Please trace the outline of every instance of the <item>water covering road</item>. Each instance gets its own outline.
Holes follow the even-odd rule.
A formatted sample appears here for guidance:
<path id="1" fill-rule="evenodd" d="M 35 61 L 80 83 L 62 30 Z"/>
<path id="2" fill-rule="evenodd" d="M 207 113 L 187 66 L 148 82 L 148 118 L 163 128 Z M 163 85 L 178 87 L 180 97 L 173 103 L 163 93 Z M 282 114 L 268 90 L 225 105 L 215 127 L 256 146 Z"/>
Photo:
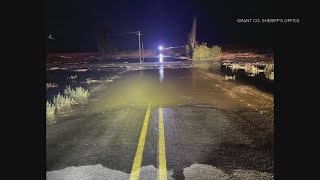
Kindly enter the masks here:
<path id="1" fill-rule="evenodd" d="M 56 123 L 47 126 L 46 144 L 47 148 L 47 179 L 273 179 L 273 96 L 250 87 L 233 82 L 224 81 L 221 77 L 190 68 L 179 68 L 175 69 L 164 66 L 157 66 L 151 69 L 131 71 L 122 74 L 120 78 L 111 84 L 98 86 L 91 98 L 89 103 L 71 116 L 65 117 Z"/>

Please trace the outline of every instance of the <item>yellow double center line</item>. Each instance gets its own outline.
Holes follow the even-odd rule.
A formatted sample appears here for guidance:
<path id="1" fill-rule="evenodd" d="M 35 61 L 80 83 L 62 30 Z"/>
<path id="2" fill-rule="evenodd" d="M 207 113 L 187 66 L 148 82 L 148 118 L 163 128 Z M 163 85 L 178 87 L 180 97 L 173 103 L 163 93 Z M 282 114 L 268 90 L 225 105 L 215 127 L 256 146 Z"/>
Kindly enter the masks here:
<path id="1" fill-rule="evenodd" d="M 165 145 L 164 125 L 163 114 L 163 109 L 161 106 L 159 109 L 159 155 L 158 159 L 159 165 L 159 175 L 158 173 L 159 180 L 167 180 L 167 173 L 166 162 Z"/>
<path id="2" fill-rule="evenodd" d="M 139 178 L 140 169 L 141 165 L 144 148 L 145 141 L 147 133 L 148 125 L 150 117 L 151 106 L 149 105 L 147 109 L 147 110 L 144 121 L 140 136 L 136 153 L 131 173 L 130 180 L 138 180 Z M 159 165 L 158 178 L 160 180 L 167 180 L 166 160 L 165 149 L 165 139 L 164 132 L 163 113 L 163 109 L 161 106 L 159 109 L 159 152 L 158 161 Z"/>
<path id="3" fill-rule="evenodd" d="M 147 110 L 144 121 L 140 136 L 136 153 L 132 169 L 131 173 L 130 180 L 138 180 L 139 178 L 139 172 L 141 164 L 144 147 L 145 141 L 146 138 L 148 125 L 150 117 L 151 106 L 149 105 L 147 109 Z"/>

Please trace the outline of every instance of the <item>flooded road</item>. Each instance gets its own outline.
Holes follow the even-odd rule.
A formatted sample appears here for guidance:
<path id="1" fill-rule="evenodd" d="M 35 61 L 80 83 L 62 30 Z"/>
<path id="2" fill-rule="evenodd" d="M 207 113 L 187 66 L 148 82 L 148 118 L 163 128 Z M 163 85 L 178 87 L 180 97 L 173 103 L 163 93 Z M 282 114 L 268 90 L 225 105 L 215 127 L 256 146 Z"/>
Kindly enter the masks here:
<path id="1" fill-rule="evenodd" d="M 153 68 L 124 72 L 113 83 L 103 83 L 92 88 L 89 103 L 80 108 L 74 110 L 69 116 L 59 117 L 56 123 L 47 126 L 46 144 L 47 148 L 47 179 L 273 179 L 273 95 L 233 81 L 225 81 L 224 77 L 199 70 L 190 68 L 178 68 L 159 65 Z"/>

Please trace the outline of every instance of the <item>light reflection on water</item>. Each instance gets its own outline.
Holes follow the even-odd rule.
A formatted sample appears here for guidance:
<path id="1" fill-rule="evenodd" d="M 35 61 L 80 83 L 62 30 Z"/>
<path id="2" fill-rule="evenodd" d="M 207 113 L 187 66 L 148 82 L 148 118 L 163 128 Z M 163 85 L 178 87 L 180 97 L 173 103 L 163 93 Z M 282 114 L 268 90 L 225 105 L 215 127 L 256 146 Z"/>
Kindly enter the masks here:
<path id="1" fill-rule="evenodd" d="M 159 54 L 159 62 L 162 63 L 163 61 L 163 54 Z"/>
<path id="2" fill-rule="evenodd" d="M 163 83 L 164 79 L 164 66 L 162 65 L 160 65 L 159 72 L 159 77 L 160 83 Z M 162 63 L 163 61 L 163 54 L 159 54 L 159 62 Z"/>
<path id="3" fill-rule="evenodd" d="M 162 64 L 159 69 L 159 73 L 160 83 L 163 83 L 164 79 L 164 68 Z"/>

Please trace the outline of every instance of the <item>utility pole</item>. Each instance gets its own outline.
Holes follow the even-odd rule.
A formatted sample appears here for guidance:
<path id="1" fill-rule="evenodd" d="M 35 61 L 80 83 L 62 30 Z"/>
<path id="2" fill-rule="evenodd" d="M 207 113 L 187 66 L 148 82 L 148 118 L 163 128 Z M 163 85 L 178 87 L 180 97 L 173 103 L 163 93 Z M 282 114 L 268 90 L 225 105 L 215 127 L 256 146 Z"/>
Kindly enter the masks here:
<path id="1" fill-rule="evenodd" d="M 144 50 L 143 41 L 142 43 L 142 57 L 144 63 Z"/>
<path id="2" fill-rule="evenodd" d="M 133 32 L 127 32 L 123 33 L 109 34 L 110 35 L 120 35 L 131 34 L 135 34 L 139 36 L 139 49 L 140 63 L 142 62 L 141 47 L 141 35 L 142 35 L 141 31 L 137 31 Z"/>
<path id="3" fill-rule="evenodd" d="M 139 36 L 139 52 L 140 60 L 140 64 L 142 62 L 141 53 L 141 42 L 140 44 L 141 39 L 140 41 L 141 37 L 140 38 L 141 34 L 142 36 L 141 31 L 140 32 L 139 30 L 137 35 Z"/>

